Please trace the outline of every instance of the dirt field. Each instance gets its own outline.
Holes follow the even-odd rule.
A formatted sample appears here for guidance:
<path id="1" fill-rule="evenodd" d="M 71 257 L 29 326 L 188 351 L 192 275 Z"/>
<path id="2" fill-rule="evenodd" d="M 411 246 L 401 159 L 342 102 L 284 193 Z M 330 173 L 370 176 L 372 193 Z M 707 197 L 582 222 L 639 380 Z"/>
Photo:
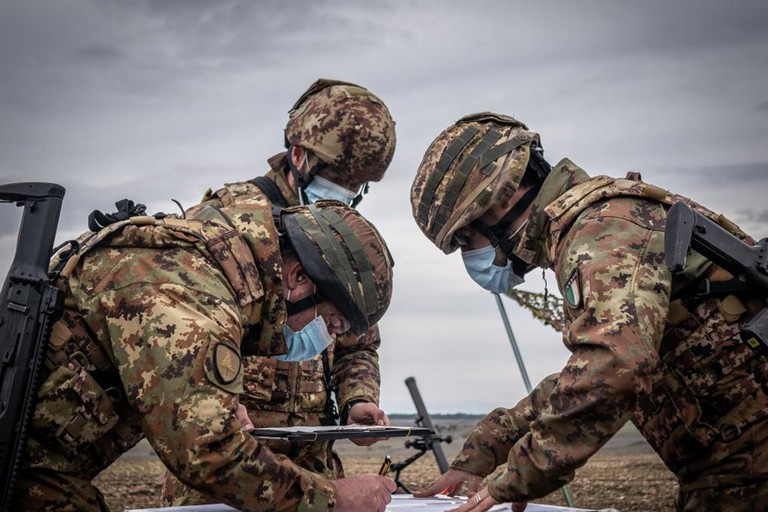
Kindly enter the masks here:
<path id="1" fill-rule="evenodd" d="M 623 512 L 645 512 L 649 511 L 670 512 L 674 510 L 673 501 L 677 488 L 674 478 L 635 430 L 628 425 L 584 467 L 579 470 L 575 479 L 569 486 L 577 507 L 598 509 L 613 508 Z M 164 468 L 146 443 L 144 441 L 98 477 L 97 484 L 104 494 L 113 511 L 157 506 Z M 337 442 L 337 450 L 343 459 L 348 476 L 377 471 L 384 456 L 390 454 L 395 462 L 401 462 L 418 451 L 404 447 L 403 439 L 390 439 L 369 447 L 358 447 L 347 441 Z M 432 452 L 428 453 L 403 470 L 400 476 L 402 483 L 411 488 L 417 488 L 430 482 L 440 474 Z M 459 450 L 475 420 L 436 420 L 435 425 L 440 435 L 451 435 L 455 441 L 443 446 L 449 461 Z M 563 506 L 567 504 L 559 491 L 536 502 Z M 407 421 L 397 421 L 398 424 L 407 425 Z"/>

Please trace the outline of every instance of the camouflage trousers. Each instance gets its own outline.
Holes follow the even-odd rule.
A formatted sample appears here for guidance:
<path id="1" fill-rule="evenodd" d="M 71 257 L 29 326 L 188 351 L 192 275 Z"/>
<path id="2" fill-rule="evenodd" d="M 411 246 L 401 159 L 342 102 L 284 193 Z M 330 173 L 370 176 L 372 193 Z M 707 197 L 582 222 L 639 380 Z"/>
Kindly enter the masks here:
<path id="1" fill-rule="evenodd" d="M 768 512 L 768 420 L 763 419 L 753 424 L 734 440 L 718 440 L 700 455 L 698 464 L 690 466 L 692 476 L 680 479 L 680 490 L 676 502 L 677 511 L 688 512 L 703 510 L 734 512 Z"/>
<path id="2" fill-rule="evenodd" d="M 685 485 L 681 485 L 680 491 L 676 501 L 676 508 L 678 512 L 710 511 L 729 512 L 768 512 L 768 479 L 762 479 L 746 485 L 712 487 L 700 489 L 690 489 Z"/>
<path id="3" fill-rule="evenodd" d="M 73 475 L 45 469 L 24 469 L 20 473 L 17 481 L 15 499 L 9 510 L 16 512 L 28 511 L 41 512 L 105 512 L 109 510 L 101 493 L 89 480 Z"/>

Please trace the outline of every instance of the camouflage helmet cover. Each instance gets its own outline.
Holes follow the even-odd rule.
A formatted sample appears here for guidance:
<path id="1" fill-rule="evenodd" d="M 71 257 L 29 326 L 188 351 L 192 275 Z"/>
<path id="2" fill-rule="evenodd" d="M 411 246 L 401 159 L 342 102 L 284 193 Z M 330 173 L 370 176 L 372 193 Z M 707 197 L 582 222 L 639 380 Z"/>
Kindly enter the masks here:
<path id="1" fill-rule="evenodd" d="M 300 97 L 289 112 L 289 119 L 285 129 L 286 143 L 309 149 L 324 162 L 336 168 L 349 178 L 346 187 L 353 191 L 366 182 L 381 180 L 393 157 L 396 142 L 395 124 L 386 105 L 376 96 L 365 88 L 351 83 L 320 78 Z"/>
<path id="2" fill-rule="evenodd" d="M 457 231 L 482 215 L 492 207 L 509 199 L 517 189 L 528 164 L 531 140 L 538 140 L 538 135 L 529 131 L 525 124 L 511 117 L 487 112 L 483 112 L 463 117 L 440 134 L 429 146 L 417 171 L 411 190 L 412 212 L 418 226 L 435 245 L 447 254 L 459 248 L 453 237 Z"/>
<path id="3" fill-rule="evenodd" d="M 332 200 L 322 200 L 313 204 L 283 209 L 280 214 L 280 221 L 284 231 L 291 243 L 304 270 L 317 286 L 320 293 L 330 300 L 351 323 L 351 332 L 360 334 L 379 321 L 389 306 L 392 293 L 393 261 L 385 242 L 374 226 L 357 211 L 338 201 Z"/>

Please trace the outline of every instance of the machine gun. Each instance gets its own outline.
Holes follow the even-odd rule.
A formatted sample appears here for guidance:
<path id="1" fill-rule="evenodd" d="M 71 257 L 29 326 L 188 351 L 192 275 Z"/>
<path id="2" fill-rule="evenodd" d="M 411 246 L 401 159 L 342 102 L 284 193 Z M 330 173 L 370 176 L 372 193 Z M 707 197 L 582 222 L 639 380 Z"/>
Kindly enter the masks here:
<path id="1" fill-rule="evenodd" d="M 50 327 L 62 312 L 62 293 L 51 284 L 48 268 L 65 189 L 57 184 L 45 183 L 17 183 L 0 186 L 0 202 L 12 202 L 24 207 L 15 255 L 0 295 L 0 484 L 0 510 L 7 510 L 11 502 L 20 455 L 26 439 L 25 428 L 32 414 L 38 383 L 38 374 L 48 341 Z"/>
<path id="2" fill-rule="evenodd" d="M 430 435 L 411 440 L 411 439 L 405 441 L 405 448 L 414 448 L 419 451 L 402 462 L 392 463 L 388 470 L 395 473 L 394 480 L 398 487 L 403 489 L 407 494 L 412 492 L 400 479 L 401 472 L 411 464 L 426 454 L 427 451 L 431 450 L 435 456 L 441 475 L 449 470 L 449 464 L 442 448 L 441 442 L 452 443 L 452 436 L 441 437 L 434 433 Z M 417 417 L 415 421 L 416 426 L 427 428 L 433 432 L 436 432 L 415 381 L 414 377 L 409 377 L 405 379 L 405 383 L 408 388 L 417 411 Z"/>
<path id="3" fill-rule="evenodd" d="M 766 306 L 754 315 L 742 328 L 741 334 L 742 340 L 754 349 L 768 348 L 768 238 L 763 238 L 753 246 L 747 244 L 707 217 L 695 211 L 685 203 L 679 202 L 670 207 L 665 228 L 665 249 L 667 266 L 672 273 L 681 272 L 685 267 L 688 252 L 691 248 L 726 270 L 734 276 L 736 285 L 742 290 L 757 291 L 766 295 Z M 707 282 L 707 288 L 712 285 Z"/>

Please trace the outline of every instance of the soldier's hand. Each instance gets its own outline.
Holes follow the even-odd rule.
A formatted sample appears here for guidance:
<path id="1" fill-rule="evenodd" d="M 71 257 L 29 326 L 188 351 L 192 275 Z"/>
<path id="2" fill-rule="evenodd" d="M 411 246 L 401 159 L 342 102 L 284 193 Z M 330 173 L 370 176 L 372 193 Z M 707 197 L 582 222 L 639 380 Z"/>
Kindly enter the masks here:
<path id="1" fill-rule="evenodd" d="M 468 502 L 461 506 L 450 510 L 447 512 L 484 512 L 490 509 L 499 503 L 489 495 L 487 487 L 483 487 L 480 491 L 469 497 Z M 527 502 L 512 503 L 512 512 L 524 512 L 527 505 Z"/>
<path id="2" fill-rule="evenodd" d="M 482 480 L 480 476 L 468 472 L 452 469 L 450 469 L 434 482 L 425 488 L 413 493 L 415 497 L 429 497 L 438 494 L 445 494 L 450 495 L 463 494 L 470 495 L 475 493 L 480 488 Z"/>
<path id="3" fill-rule="evenodd" d="M 350 408 L 347 423 L 350 424 L 354 423 L 364 425 L 373 425 L 386 426 L 390 425 L 390 421 L 384 411 L 374 404 L 369 402 L 357 402 Z M 359 446 L 368 446 L 387 438 L 354 438 L 350 441 Z"/>
<path id="4" fill-rule="evenodd" d="M 370 474 L 365 474 L 359 476 L 332 480 L 336 493 L 336 505 L 334 511 L 339 512 L 384 512 L 387 505 L 392 499 L 392 494 L 396 489 L 396 485 L 393 479 L 387 477 Z"/>
<path id="5" fill-rule="evenodd" d="M 235 413 L 236 417 L 241 423 L 244 429 L 248 432 L 254 430 L 254 425 L 250 419 L 246 408 L 243 404 L 239 404 L 237 408 Z"/>

